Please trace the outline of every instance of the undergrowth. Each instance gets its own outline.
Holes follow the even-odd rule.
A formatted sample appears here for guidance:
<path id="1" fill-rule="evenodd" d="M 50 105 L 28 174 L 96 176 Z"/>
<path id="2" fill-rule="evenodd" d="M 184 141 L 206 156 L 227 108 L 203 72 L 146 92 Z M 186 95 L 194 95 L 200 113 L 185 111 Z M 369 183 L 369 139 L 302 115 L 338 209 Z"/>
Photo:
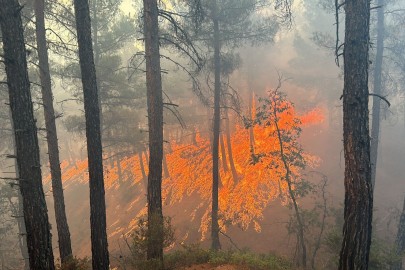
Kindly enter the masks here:
<path id="1" fill-rule="evenodd" d="M 290 269 L 291 263 L 285 256 L 280 256 L 272 254 L 255 254 L 245 249 L 241 251 L 231 250 L 225 250 L 217 252 L 210 249 L 203 249 L 197 244 L 192 245 L 181 245 L 185 250 L 178 250 L 166 255 L 164 259 L 164 265 L 166 270 L 192 266 L 202 264 L 209 264 L 213 266 L 228 265 L 234 265 L 237 269 L 262 270 L 273 270 Z"/>

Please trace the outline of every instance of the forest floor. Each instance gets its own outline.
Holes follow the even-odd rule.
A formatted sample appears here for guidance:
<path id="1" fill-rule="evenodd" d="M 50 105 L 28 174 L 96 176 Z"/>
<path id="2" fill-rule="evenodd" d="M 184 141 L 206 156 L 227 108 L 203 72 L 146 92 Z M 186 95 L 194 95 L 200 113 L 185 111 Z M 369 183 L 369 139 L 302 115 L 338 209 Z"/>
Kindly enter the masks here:
<path id="1" fill-rule="evenodd" d="M 176 269 L 178 270 L 233 270 L 237 269 L 235 266 L 229 265 L 214 266 L 209 264 L 201 264 L 203 265 L 198 265 L 187 267 L 181 268 Z"/>

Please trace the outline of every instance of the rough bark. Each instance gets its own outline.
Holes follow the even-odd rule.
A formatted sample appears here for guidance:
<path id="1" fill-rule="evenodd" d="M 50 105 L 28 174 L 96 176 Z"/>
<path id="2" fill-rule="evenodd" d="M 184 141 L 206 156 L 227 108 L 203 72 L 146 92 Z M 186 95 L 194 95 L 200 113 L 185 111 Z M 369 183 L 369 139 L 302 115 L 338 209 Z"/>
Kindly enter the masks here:
<path id="1" fill-rule="evenodd" d="M 370 148 L 369 121 L 369 112 L 368 107 L 369 99 L 368 80 L 369 48 L 370 44 L 369 39 L 370 1 L 366 0 L 346 0 L 345 4 L 346 22 L 345 27 L 344 66 L 343 117 L 345 169 L 345 204 L 344 215 L 343 240 L 340 256 L 339 269 L 348 269 L 352 270 L 363 269 L 368 269 L 369 255 L 371 240 L 373 201 L 371 179 Z"/>
<path id="2" fill-rule="evenodd" d="M 98 8 L 97 4 L 98 4 L 97 0 L 92 0 L 92 16 L 93 14 L 92 23 L 93 44 L 94 48 L 94 64 L 97 72 L 98 63 L 99 65 L 100 54 L 100 50 L 98 42 L 98 15 L 97 17 Z M 98 93 L 98 102 L 100 118 L 100 128 L 101 136 L 103 133 L 103 123 L 104 125 L 102 110 L 102 102 L 100 81 L 98 77 L 96 75 L 96 81 Z"/>
<path id="3" fill-rule="evenodd" d="M 48 150 L 49 159 L 52 184 L 52 190 L 54 201 L 54 206 L 57 229 L 60 256 L 62 263 L 65 262 L 72 253 L 70 234 L 66 215 L 62 181 L 59 155 L 59 151 L 55 117 L 55 114 L 53 104 L 53 98 L 49 66 L 47 46 L 45 31 L 44 10 L 44 0 L 34 0 L 34 5 L 36 20 L 36 29 L 37 49 L 39 61 L 39 69 L 41 85 L 45 124 L 46 129 Z"/>
<path id="4" fill-rule="evenodd" d="M 374 94 L 381 95 L 382 91 L 381 86 L 382 88 L 382 64 L 383 60 L 384 40 L 384 0 L 378 0 L 377 6 L 380 6 L 377 10 L 377 48 L 375 65 L 374 76 Z M 371 147 L 370 151 L 371 165 L 372 170 L 371 175 L 372 188 L 374 192 L 376 176 L 377 158 L 379 144 L 380 122 L 380 98 L 374 96 L 373 99 L 372 120 L 371 141 Z"/>
<path id="5" fill-rule="evenodd" d="M 18 182 L 23 201 L 23 210 L 27 236 L 27 241 L 30 269 L 40 270 L 45 269 L 55 269 L 51 236 L 46 203 L 42 183 L 39 149 L 36 122 L 33 114 L 33 110 L 27 66 L 26 51 L 24 42 L 22 21 L 20 12 L 22 8 L 19 4 L 17 0 L 2 0 L 0 7 L 0 26 L 1 26 L 5 68 L 7 76 L 7 81 L 9 92 L 9 100 L 12 116 L 16 148 L 19 178 Z"/>
<path id="6" fill-rule="evenodd" d="M 217 251 L 221 249 L 219 238 L 218 208 L 218 195 L 219 173 L 219 147 L 220 125 L 220 93 L 221 89 L 220 74 L 220 44 L 219 21 L 217 11 L 217 1 L 213 0 L 212 3 L 214 30 L 214 71 L 215 75 L 214 106 L 213 140 L 212 150 L 213 152 L 212 156 L 213 164 L 213 176 L 212 199 L 212 221 L 211 236 L 212 240 L 211 247 L 213 250 Z"/>
<path id="7" fill-rule="evenodd" d="M 23 199 L 20 191 L 18 191 L 18 197 L 17 195 L 18 203 L 18 212 L 15 214 L 19 217 L 17 217 L 17 223 L 19 235 L 19 245 L 22 257 L 24 261 L 24 270 L 28 270 L 29 268 L 29 257 L 27 247 L 26 231 L 25 226 L 24 220 L 23 203 Z M 17 179 L 19 179 L 18 164 L 17 159 L 14 159 L 15 177 Z M 14 156 L 17 156 L 17 151 L 16 147 L 15 136 L 12 136 L 13 147 L 14 153 L 13 151 Z M 14 132 L 14 128 L 13 121 L 10 109 L 9 115 L 9 119 L 12 127 L 12 131 Z"/>
<path id="8" fill-rule="evenodd" d="M 88 0 L 74 0 L 76 22 L 80 63 L 83 87 L 85 116 L 89 175 L 90 197 L 90 217 L 91 233 L 92 255 L 92 263 L 93 269 L 104 270 L 109 270 L 109 259 L 106 226 L 106 213 L 105 194 L 103 174 L 103 166 L 102 147 L 100 129 L 100 114 L 98 102 L 98 95 L 92 45 L 91 28 L 90 14 Z"/>
<path id="9" fill-rule="evenodd" d="M 147 199 L 148 203 L 148 223 L 156 225 L 155 229 L 159 230 L 163 228 L 162 203 L 161 191 L 162 175 L 163 149 L 163 107 L 162 86 L 160 60 L 159 43 L 158 9 L 157 0 L 144 0 L 144 30 L 145 42 L 146 74 L 148 102 L 149 143 L 149 164 L 148 187 Z M 163 238 L 148 240 L 147 259 L 158 259 L 163 261 Z M 152 221 L 152 218 L 160 218 L 159 221 Z"/>
<path id="10" fill-rule="evenodd" d="M 401 255 L 405 249 L 405 198 L 403 208 L 399 222 L 397 235 L 395 243 L 396 248 L 395 252 L 398 257 L 400 257 L 401 258 L 390 267 L 390 270 L 402 270 L 402 257 Z"/>

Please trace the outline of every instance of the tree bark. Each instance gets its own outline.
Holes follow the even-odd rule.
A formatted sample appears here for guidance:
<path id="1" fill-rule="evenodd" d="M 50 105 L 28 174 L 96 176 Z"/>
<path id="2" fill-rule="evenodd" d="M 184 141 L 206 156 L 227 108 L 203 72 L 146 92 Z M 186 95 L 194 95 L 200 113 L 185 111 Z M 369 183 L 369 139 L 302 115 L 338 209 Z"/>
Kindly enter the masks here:
<path id="1" fill-rule="evenodd" d="M 76 22 L 79 52 L 84 98 L 88 160 L 90 195 L 90 215 L 91 233 L 92 255 L 92 263 L 93 269 L 104 270 L 109 270 L 109 259 L 106 226 L 106 213 L 105 194 L 103 174 L 103 165 L 102 148 L 100 128 L 100 114 L 98 102 L 98 95 L 92 45 L 91 28 L 90 14 L 88 0 L 74 0 Z"/>
<path id="2" fill-rule="evenodd" d="M 380 6 L 377 10 L 377 48 L 375 65 L 374 76 L 374 94 L 381 95 L 382 91 L 382 64 L 383 60 L 384 40 L 384 0 L 378 0 L 377 6 Z M 376 176 L 377 158 L 379 144 L 380 122 L 380 98 L 374 96 L 373 99 L 372 119 L 371 142 L 370 156 L 371 158 L 371 166 L 372 170 L 371 175 L 372 188 L 374 192 Z"/>
<path id="3" fill-rule="evenodd" d="M 403 208 L 401 215 L 400 220 L 398 227 L 397 237 L 395 243 L 396 248 L 395 252 L 396 254 L 399 258 L 399 260 L 393 264 L 390 268 L 390 270 L 402 270 L 402 257 L 401 255 L 405 249 L 405 198 Z"/>
<path id="4" fill-rule="evenodd" d="M 345 27 L 344 64 L 343 118 L 345 167 L 345 202 L 343 236 L 343 241 L 340 255 L 339 270 L 348 269 L 352 270 L 363 269 L 368 269 L 369 255 L 371 240 L 373 203 L 371 176 L 369 123 L 369 112 L 368 107 L 369 99 L 368 80 L 369 48 L 370 44 L 369 39 L 370 1 L 366 0 L 346 0 L 345 4 L 346 22 Z"/>
<path id="5" fill-rule="evenodd" d="M 44 0 L 34 0 L 34 5 L 36 20 L 36 29 L 37 49 L 39 61 L 40 79 L 41 83 L 42 97 L 44 109 L 44 116 L 46 129 L 48 150 L 54 202 L 54 206 L 57 229 L 60 257 L 62 263 L 65 262 L 72 253 L 70 234 L 66 215 L 64 198 L 60 163 L 58 142 L 52 92 L 51 79 L 49 70 L 49 66 L 44 17 Z"/>
<path id="6" fill-rule="evenodd" d="M 162 200 L 161 193 L 162 173 L 163 151 L 163 106 L 162 87 L 159 46 L 159 33 L 157 0 L 144 0 L 144 25 L 146 68 L 146 74 L 148 102 L 149 142 L 149 150 L 150 154 L 149 161 L 148 190 L 147 196 L 148 204 L 148 224 L 157 225 L 151 230 L 159 230 L 158 235 L 160 235 L 160 231 L 163 227 Z M 163 238 L 151 239 L 153 241 L 148 241 L 147 254 L 147 259 L 160 259 L 163 263 Z M 157 218 L 160 220 L 152 220 L 152 218 Z"/>
<path id="7" fill-rule="evenodd" d="M 92 16 L 93 14 L 92 23 L 93 36 L 94 52 L 94 64 L 96 69 L 96 73 L 97 75 L 97 69 L 99 62 L 100 57 L 100 53 L 98 41 L 98 18 L 97 14 L 98 10 L 97 5 L 97 0 L 92 0 Z M 98 102 L 100 118 L 100 127 L 101 137 L 103 133 L 103 126 L 104 122 L 103 120 L 102 105 L 101 98 L 102 100 L 100 81 L 98 77 L 96 76 L 96 81 L 98 93 Z"/>
<path id="8" fill-rule="evenodd" d="M 212 156 L 213 162 L 213 176 L 212 199 L 212 228 L 211 235 L 212 241 L 211 248 L 216 251 L 221 249 L 219 238 L 218 207 L 218 195 L 219 173 L 219 147 L 220 125 L 220 94 L 221 89 L 220 74 L 220 41 L 219 24 L 219 20 L 217 12 L 217 0 L 212 0 L 213 7 L 212 8 L 213 13 L 214 33 L 214 67 L 215 79 L 214 102 L 214 113 L 213 136 L 213 143 L 212 148 L 213 152 Z"/>
<path id="9" fill-rule="evenodd" d="M 24 262 L 24 270 L 28 270 L 29 268 L 29 257 L 27 247 L 26 231 L 25 226 L 24 219 L 23 204 L 23 200 L 22 195 L 20 191 L 18 191 L 17 200 L 18 198 L 18 212 L 15 214 L 18 216 L 17 221 L 19 236 L 19 245 Z M 19 179 L 18 164 L 17 159 L 14 159 L 15 177 L 17 179 Z M 12 136 L 13 148 L 13 152 L 14 156 L 17 156 L 17 151 L 16 147 L 15 136 Z M 12 130 L 14 133 L 14 126 L 11 111 L 10 109 L 9 114 L 9 120 L 11 124 Z"/>
<path id="10" fill-rule="evenodd" d="M 16 148 L 19 178 L 18 182 L 23 201 L 24 220 L 26 225 L 27 241 L 30 269 L 38 270 L 47 269 L 55 270 L 50 227 L 42 182 L 39 149 L 36 122 L 34 118 L 28 73 L 21 15 L 22 6 L 20 6 L 17 0 L 3 0 L 0 5 L 0 22 L 4 54 L 4 61 L 7 77 L 7 81 L 9 92 L 9 101 L 12 115 Z"/>

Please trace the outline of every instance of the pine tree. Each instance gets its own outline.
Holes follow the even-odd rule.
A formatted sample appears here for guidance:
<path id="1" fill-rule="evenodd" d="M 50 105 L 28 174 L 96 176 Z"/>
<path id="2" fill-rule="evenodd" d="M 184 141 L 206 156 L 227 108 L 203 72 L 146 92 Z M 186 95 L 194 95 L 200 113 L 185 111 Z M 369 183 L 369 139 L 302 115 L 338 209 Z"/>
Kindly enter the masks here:
<path id="1" fill-rule="evenodd" d="M 30 82 L 28 76 L 26 53 L 21 15 L 20 13 L 23 7 L 19 5 L 18 1 L 12 0 L 5 0 L 0 6 L 0 24 L 1 28 L 4 54 L 4 62 L 6 69 L 7 79 L 7 83 L 9 90 L 9 99 L 13 122 L 16 147 L 16 157 L 18 166 L 19 178 L 16 180 L 20 188 L 22 196 L 24 217 L 26 228 L 30 269 L 55 269 L 54 262 L 52 244 L 46 204 L 42 183 L 36 122 L 34 118 L 30 89 Z"/>
<path id="2" fill-rule="evenodd" d="M 54 205 L 58 237 L 59 249 L 61 261 L 65 262 L 68 257 L 72 255 L 72 250 L 71 246 L 70 233 L 67 221 L 63 191 L 61 173 L 59 154 L 58 141 L 56 126 L 55 115 L 53 104 L 53 100 L 51 80 L 49 68 L 47 45 L 45 33 L 44 8 L 44 0 L 35 0 L 34 4 L 36 20 L 36 29 L 37 47 L 39 62 L 39 69 L 44 110 L 45 120 L 50 168 L 52 181 L 52 186 L 54 201 Z"/>
<path id="3" fill-rule="evenodd" d="M 344 116 L 343 120 L 345 167 L 345 201 L 343 239 L 339 263 L 339 270 L 348 269 L 352 270 L 363 269 L 368 269 L 369 255 L 371 239 L 373 203 L 371 175 L 369 123 L 369 112 L 368 108 L 369 98 L 368 82 L 369 50 L 370 43 L 369 36 L 370 6 L 370 1 L 364 0 L 350 0 L 345 2 L 345 12 L 346 16 L 345 29 L 344 58 L 344 77 L 343 108 Z"/>
<path id="4" fill-rule="evenodd" d="M 75 0 L 74 3 L 80 63 L 83 87 L 84 104 L 86 123 L 87 151 L 88 155 L 89 180 L 90 190 L 90 216 L 91 232 L 92 254 L 92 261 L 93 269 L 105 270 L 109 270 L 109 259 L 106 226 L 106 211 L 104 181 L 103 176 L 102 148 L 100 126 L 100 118 L 96 76 L 96 72 L 94 62 L 89 5 L 87 0 Z"/>

